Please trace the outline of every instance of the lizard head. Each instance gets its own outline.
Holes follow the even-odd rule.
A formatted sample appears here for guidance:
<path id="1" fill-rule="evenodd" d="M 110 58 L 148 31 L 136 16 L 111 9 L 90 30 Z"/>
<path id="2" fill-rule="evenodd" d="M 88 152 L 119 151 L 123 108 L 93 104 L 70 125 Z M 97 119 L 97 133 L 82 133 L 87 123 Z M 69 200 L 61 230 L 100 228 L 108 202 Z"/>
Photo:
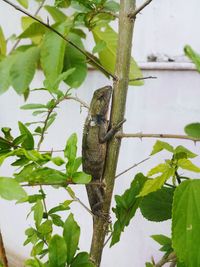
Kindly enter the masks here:
<path id="1" fill-rule="evenodd" d="M 112 92 L 112 87 L 110 86 L 106 86 L 96 90 L 94 93 L 91 103 L 90 108 L 90 112 L 91 116 L 96 116 L 98 115 L 103 117 L 106 116 L 109 106 L 109 104 Z"/>

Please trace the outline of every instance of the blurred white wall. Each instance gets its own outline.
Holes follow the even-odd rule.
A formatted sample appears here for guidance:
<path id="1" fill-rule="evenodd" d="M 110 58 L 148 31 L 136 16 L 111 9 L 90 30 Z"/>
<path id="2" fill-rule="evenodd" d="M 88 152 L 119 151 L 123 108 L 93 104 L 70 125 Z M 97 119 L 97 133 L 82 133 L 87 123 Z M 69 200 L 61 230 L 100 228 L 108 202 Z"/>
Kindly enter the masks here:
<path id="1" fill-rule="evenodd" d="M 183 128 L 187 123 L 200 120 L 200 108 L 199 104 L 200 94 L 200 75 L 194 71 L 178 70 L 174 71 L 153 69 L 144 71 L 144 76 L 152 75 L 158 78 L 146 81 L 143 87 L 129 87 L 126 115 L 127 122 L 124 126 L 124 132 L 167 133 L 183 134 Z M 175 57 L 183 54 L 183 46 L 188 43 L 200 52 L 200 40 L 198 36 L 199 31 L 196 25 L 199 25 L 200 18 L 198 13 L 200 6 L 199 0 L 184 1 L 162 0 L 154 0 L 138 17 L 135 27 L 133 53 L 139 62 L 145 62 L 147 57 L 151 53 Z M 162 223 L 153 223 L 145 220 L 138 211 L 132 222 L 122 235 L 121 242 L 110 249 L 105 249 L 102 262 L 102 267 L 108 267 L 112 266 L 119 267 L 141 267 L 145 266 L 145 261 L 149 261 L 152 255 L 157 260 L 163 255 L 157 251 L 159 247 L 149 236 L 153 234 L 165 234 L 170 235 L 170 221 Z M 25 258 L 29 255 L 30 246 L 22 247 L 25 238 L 24 230 L 32 224 L 31 219 L 26 220 L 26 216 L 29 210 L 29 205 L 25 204 L 16 205 L 12 202 L 0 200 L 1 210 L 0 223 L 6 246 L 10 252 Z M 78 104 L 71 101 L 62 103 L 57 121 L 50 129 L 42 148 L 46 149 L 57 148 L 62 148 L 71 133 L 78 132 L 80 152 L 82 129 L 86 113 L 85 109 L 81 112 Z M 23 99 L 15 94 L 12 89 L 0 97 L 0 127 L 7 126 L 12 127 L 17 134 L 17 120 L 25 122 L 31 120 L 31 113 L 18 109 L 23 103 Z M 155 140 L 149 139 L 138 140 L 134 139 L 126 139 L 122 143 L 118 172 L 147 157 L 150 153 Z M 73 212 L 82 229 L 80 250 L 89 250 L 92 222 L 90 216 L 78 203 L 73 203 L 72 208 Z M 147 162 L 139 166 L 118 179 L 115 188 L 115 194 L 121 194 L 127 188 L 137 172 L 146 172 L 161 161 L 160 154 L 163 160 L 168 157 L 168 153 L 161 153 Z M 14 32 L 20 33 L 20 14 L 1 1 L 0 8 L 0 23 L 8 37 Z M 78 96 L 89 103 L 93 91 L 99 87 L 108 83 L 106 79 L 100 73 L 93 71 L 88 76 L 84 84 L 77 92 Z M 66 199 L 66 193 L 61 189 L 57 191 L 48 187 L 44 189 L 48 194 L 48 208 Z M 181 144 L 199 154 L 199 146 L 187 141 L 167 140 L 173 145 Z M 12 176 L 12 170 L 9 166 L 9 160 L 0 169 L 0 176 Z M 45 102 L 45 97 L 39 93 L 30 95 L 29 102 Z M 86 202 L 85 189 L 76 187 L 77 194 L 82 201 Z M 33 87 L 41 87 L 43 76 L 39 73 L 33 83 Z M 174 63 L 168 63 L 172 68 Z M 198 157 L 195 162 L 199 163 Z M 32 192 L 37 190 L 28 189 Z"/>

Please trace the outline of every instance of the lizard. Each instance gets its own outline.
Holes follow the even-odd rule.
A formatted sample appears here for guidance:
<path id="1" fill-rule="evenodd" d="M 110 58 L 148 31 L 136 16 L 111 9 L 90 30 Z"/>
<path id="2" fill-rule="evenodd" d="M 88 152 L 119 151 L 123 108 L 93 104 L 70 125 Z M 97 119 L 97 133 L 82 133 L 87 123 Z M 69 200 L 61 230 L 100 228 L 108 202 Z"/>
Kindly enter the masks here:
<path id="1" fill-rule="evenodd" d="M 92 182 L 97 184 L 87 184 L 86 187 L 87 192 L 90 206 L 93 214 L 97 216 L 101 216 L 101 210 L 103 201 L 104 193 L 104 189 L 102 185 L 101 186 L 106 154 L 107 142 L 110 140 L 123 124 L 125 120 L 121 122 L 114 127 L 109 129 L 109 123 L 107 117 L 109 109 L 109 105 L 112 93 L 112 86 L 106 86 L 96 90 L 93 95 L 90 105 L 88 115 L 85 122 L 83 131 L 82 146 L 82 161 L 83 171 L 88 174 L 92 176 Z"/>

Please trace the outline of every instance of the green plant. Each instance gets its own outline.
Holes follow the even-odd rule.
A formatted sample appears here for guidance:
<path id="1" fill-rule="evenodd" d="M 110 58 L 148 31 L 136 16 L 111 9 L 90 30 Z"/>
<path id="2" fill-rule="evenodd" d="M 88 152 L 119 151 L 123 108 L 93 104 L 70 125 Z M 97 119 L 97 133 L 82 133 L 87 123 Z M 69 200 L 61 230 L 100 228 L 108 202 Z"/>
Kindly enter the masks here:
<path id="1" fill-rule="evenodd" d="M 24 14 L 21 20 L 22 24 L 22 33 L 16 37 L 15 43 L 11 51 L 7 53 L 7 45 L 10 40 L 5 38 L 2 27 L 0 30 L 0 93 L 6 92 L 10 86 L 28 102 L 30 92 L 36 94 L 40 89 L 49 95 L 48 103 L 27 103 L 20 108 L 33 111 L 32 115 L 36 120 L 24 123 L 18 122 L 19 134 L 13 137 L 11 128 L 3 127 L 0 139 L 0 165 L 8 158 L 13 158 L 12 166 L 17 166 L 17 171 L 13 173 L 13 177 L 0 177 L 0 197 L 9 200 L 17 200 L 17 204 L 26 202 L 31 205 L 30 214 L 34 219 L 34 225 L 25 231 L 27 237 L 23 245 L 32 244 L 31 258 L 26 261 L 25 266 L 39 267 L 43 266 L 54 267 L 85 267 L 100 266 L 101 259 L 106 233 L 110 233 L 106 243 L 111 239 L 110 247 L 120 241 L 120 236 L 135 214 L 136 210 L 140 209 L 144 217 L 148 220 L 156 222 L 172 219 L 172 238 L 157 234 L 151 237 L 161 245 L 164 256 L 157 265 L 153 260 L 145 266 L 162 266 L 168 262 L 178 266 L 194 267 L 199 266 L 199 250 L 197 244 L 199 240 L 199 201 L 200 181 L 181 175 L 180 169 L 200 173 L 200 168 L 192 163 L 191 159 L 198 156 L 183 146 L 174 147 L 165 142 L 157 141 L 154 146 L 150 156 L 165 150 L 169 152 L 169 158 L 151 169 L 146 176 L 141 173 L 136 174 L 129 188 L 120 196 L 115 196 L 116 206 L 112 209 L 116 216 L 116 221 L 113 225 L 102 217 L 97 217 L 94 221 L 93 237 L 90 253 L 79 251 L 79 239 L 81 230 L 70 210 L 71 203 L 78 202 L 85 207 L 86 211 L 92 212 L 77 197 L 70 186 L 91 183 L 92 177 L 80 170 L 81 164 L 81 157 L 77 155 L 77 134 L 73 134 L 67 139 L 66 144 L 60 152 L 60 156 L 55 156 L 55 150 L 42 151 L 41 146 L 44 140 L 48 129 L 55 121 L 58 113 L 57 108 L 64 101 L 75 100 L 86 108 L 89 107 L 84 101 L 73 95 L 74 91 L 84 82 L 88 72 L 88 63 L 113 80 L 114 93 L 112 103 L 110 122 L 115 125 L 124 119 L 127 89 L 129 85 L 142 85 L 144 79 L 134 59 L 130 57 L 133 27 L 137 14 L 152 1 L 147 1 L 139 8 L 135 8 L 135 1 L 121 1 L 120 5 L 114 1 L 104 0 L 55 0 L 54 5 L 45 5 L 45 0 L 38 1 L 38 7 L 34 16 L 27 12 L 28 0 L 18 0 L 23 9 L 7 0 L 2 0 Z M 128 135 L 119 132 L 114 139 L 109 142 L 107 152 L 107 160 L 104 167 L 103 181 L 106 186 L 103 210 L 105 214 L 109 213 L 116 175 L 116 169 L 121 139 Z M 51 185 L 57 190 L 64 188 L 68 194 L 68 198 L 49 210 L 46 206 L 46 200 L 45 185 Z M 190 136 L 164 135 L 153 135 L 159 138 L 164 137 L 186 139 L 200 141 L 199 124 L 186 126 L 186 133 Z M 31 83 L 38 68 L 44 73 L 45 78 L 40 88 L 32 88 Z M 95 44 L 91 53 L 86 51 L 82 39 L 86 39 L 88 30 L 92 33 Z M 42 8 L 46 10 L 51 17 L 51 22 L 46 23 L 39 17 L 39 13 Z M 199 67 L 199 57 L 187 46 L 186 51 Z M 36 194 L 28 195 L 25 189 L 28 186 L 36 186 L 40 189 Z M 119 18 L 119 34 L 110 26 L 110 22 Z M 2 241 L 0 258 L 3 264 L 7 266 Z M 133 134 L 132 137 L 154 137 L 141 134 Z M 71 16 L 66 15 L 69 7 L 74 8 Z M 30 44 L 20 45 L 22 39 L 27 39 Z M 62 230 L 60 235 L 55 234 L 55 226 Z M 67 218 L 63 219 L 59 212 L 67 213 Z M 66 85 L 61 89 L 60 83 Z"/>

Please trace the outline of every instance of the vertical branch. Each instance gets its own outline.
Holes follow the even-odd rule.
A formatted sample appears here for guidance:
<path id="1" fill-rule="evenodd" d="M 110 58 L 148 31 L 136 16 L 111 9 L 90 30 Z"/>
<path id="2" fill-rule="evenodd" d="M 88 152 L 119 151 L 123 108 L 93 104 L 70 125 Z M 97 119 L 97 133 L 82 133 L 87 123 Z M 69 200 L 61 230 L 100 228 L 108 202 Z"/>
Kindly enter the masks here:
<path id="1" fill-rule="evenodd" d="M 113 85 L 114 92 L 113 96 L 111 112 L 111 125 L 115 125 L 124 119 L 124 117 L 129 79 L 130 61 L 131 57 L 132 37 L 133 32 L 134 20 L 130 18 L 129 14 L 135 10 L 135 0 L 121 0 L 120 3 L 119 26 L 118 44 L 116 65 L 115 74 L 117 78 Z M 103 214 L 109 214 L 113 191 L 114 186 L 116 169 L 117 165 L 121 141 L 117 138 L 113 138 L 108 145 L 103 179 L 105 184 L 105 192 L 103 208 Z M 101 266 L 100 265 L 104 242 L 105 236 L 107 232 L 109 221 L 104 218 L 97 217 L 94 222 L 93 236 L 92 240 L 91 251 L 90 251 L 92 260 L 94 261 L 97 267 Z"/>
<path id="2" fill-rule="evenodd" d="M 6 255 L 6 253 L 4 245 L 2 235 L 0 230 L 0 263 L 1 261 L 4 267 L 8 267 L 8 263 Z"/>

